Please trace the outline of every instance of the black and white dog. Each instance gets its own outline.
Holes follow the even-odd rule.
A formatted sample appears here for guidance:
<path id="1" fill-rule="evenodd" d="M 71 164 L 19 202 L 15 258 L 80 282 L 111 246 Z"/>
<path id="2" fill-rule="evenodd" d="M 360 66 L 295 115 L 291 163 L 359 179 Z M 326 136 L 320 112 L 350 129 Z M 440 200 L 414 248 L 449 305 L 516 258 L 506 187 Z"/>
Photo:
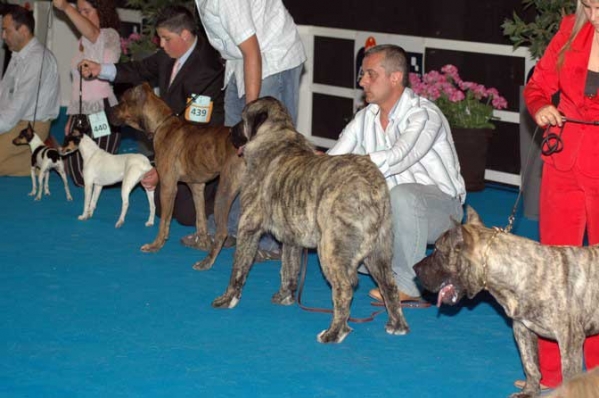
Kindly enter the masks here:
<path id="1" fill-rule="evenodd" d="M 15 145 L 29 145 L 32 153 L 31 165 L 32 190 L 29 194 L 30 197 L 36 195 L 35 200 L 37 201 L 41 200 L 42 194 L 42 188 L 45 195 L 50 195 L 49 186 L 49 174 L 51 169 L 55 169 L 63 180 L 66 193 L 67 200 L 72 201 L 73 199 L 70 192 L 67 180 L 63 161 L 58 150 L 46 146 L 40 138 L 34 131 L 30 123 L 12 142 Z M 36 185 L 36 169 L 39 169 L 38 181 L 39 191 Z"/>

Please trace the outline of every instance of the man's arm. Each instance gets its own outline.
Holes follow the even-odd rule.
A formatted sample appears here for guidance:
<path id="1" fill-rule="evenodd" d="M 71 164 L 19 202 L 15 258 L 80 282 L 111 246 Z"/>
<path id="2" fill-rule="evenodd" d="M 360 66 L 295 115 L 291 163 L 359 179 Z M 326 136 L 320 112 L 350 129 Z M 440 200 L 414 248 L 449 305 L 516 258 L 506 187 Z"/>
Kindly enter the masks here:
<path id="1" fill-rule="evenodd" d="M 246 99 L 246 104 L 258 98 L 261 90 L 262 74 L 262 58 L 257 36 L 254 34 L 244 41 L 238 46 L 241 51 L 243 56 L 244 74 L 244 83 Z"/>
<path id="2" fill-rule="evenodd" d="M 15 87 L 15 90 L 9 101 L 5 101 L 5 103 L 0 104 L 0 133 L 5 133 L 12 129 L 19 121 L 23 119 L 29 106 L 34 106 L 36 102 L 37 91 L 38 87 L 39 71 L 42 63 L 24 62 L 18 66 L 23 69 L 19 71 L 15 74 L 15 79 L 18 80 L 18 87 Z M 11 86 L 4 89 L 11 89 Z"/>
<path id="3" fill-rule="evenodd" d="M 332 155 L 338 155 L 352 153 L 357 153 L 359 140 L 358 137 L 359 131 L 357 127 L 358 124 L 355 118 L 347 125 L 341 133 L 337 141 L 333 147 L 327 151 L 327 154 Z"/>

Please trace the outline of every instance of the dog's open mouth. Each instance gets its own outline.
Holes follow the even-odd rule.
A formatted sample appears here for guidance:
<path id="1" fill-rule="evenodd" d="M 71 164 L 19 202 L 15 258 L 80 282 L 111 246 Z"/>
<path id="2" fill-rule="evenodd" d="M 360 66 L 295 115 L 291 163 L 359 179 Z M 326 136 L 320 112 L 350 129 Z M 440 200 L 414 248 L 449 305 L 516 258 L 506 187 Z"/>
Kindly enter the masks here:
<path id="1" fill-rule="evenodd" d="M 443 287 L 439 291 L 437 301 L 437 307 L 439 307 L 443 304 L 453 305 L 457 303 L 459 295 L 455 287 L 452 283 L 448 283 L 443 285 Z"/>

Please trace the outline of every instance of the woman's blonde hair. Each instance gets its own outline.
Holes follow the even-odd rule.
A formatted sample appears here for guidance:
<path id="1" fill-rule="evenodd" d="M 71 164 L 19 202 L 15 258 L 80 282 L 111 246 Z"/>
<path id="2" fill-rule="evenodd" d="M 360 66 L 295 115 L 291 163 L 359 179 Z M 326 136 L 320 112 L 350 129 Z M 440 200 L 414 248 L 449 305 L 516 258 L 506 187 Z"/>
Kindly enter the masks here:
<path id="1" fill-rule="evenodd" d="M 558 55 L 558 69 L 562 66 L 565 57 L 565 53 L 570 50 L 572 43 L 577 35 L 588 20 L 584 11 L 584 7 L 583 0 L 577 0 L 577 4 L 575 14 L 575 21 L 573 29 L 567 41 L 561 49 Z M 599 0 L 584 0 L 593 3 L 599 3 Z"/>

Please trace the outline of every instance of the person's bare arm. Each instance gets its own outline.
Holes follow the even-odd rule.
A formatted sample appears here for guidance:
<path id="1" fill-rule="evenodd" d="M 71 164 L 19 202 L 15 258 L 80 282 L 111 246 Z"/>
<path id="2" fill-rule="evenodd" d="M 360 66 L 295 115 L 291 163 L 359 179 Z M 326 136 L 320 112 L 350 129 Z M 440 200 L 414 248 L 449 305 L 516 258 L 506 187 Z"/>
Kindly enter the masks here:
<path id="1" fill-rule="evenodd" d="M 241 51 L 243 56 L 244 74 L 244 83 L 246 99 L 246 104 L 258 98 L 260 93 L 262 78 L 262 58 L 257 36 L 254 34 L 239 45 Z"/>

